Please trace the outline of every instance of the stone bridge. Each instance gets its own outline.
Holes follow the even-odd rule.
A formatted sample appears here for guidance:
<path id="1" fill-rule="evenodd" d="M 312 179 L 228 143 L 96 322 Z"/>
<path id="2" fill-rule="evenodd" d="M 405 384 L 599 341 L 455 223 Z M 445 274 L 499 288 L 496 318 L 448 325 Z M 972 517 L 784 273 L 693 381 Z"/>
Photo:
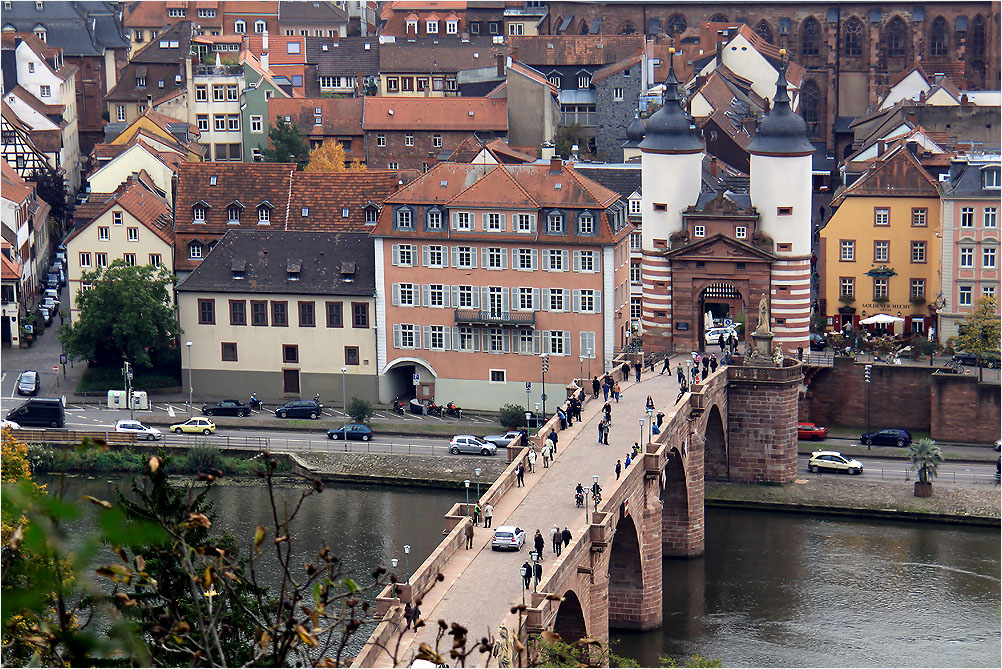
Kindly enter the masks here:
<path id="1" fill-rule="evenodd" d="M 513 523 L 526 529 L 530 545 L 534 528 L 542 528 L 550 556 L 549 527 L 570 527 L 574 538 L 559 557 L 546 558 L 544 575 L 535 592 L 525 592 L 525 611 L 512 612 L 522 588 L 517 571 L 525 556 L 499 556 L 489 551 L 490 530 L 479 529 L 473 552 L 464 549 L 463 531 L 470 522 L 464 504 L 456 504 L 446 517 L 446 537 L 436 551 L 411 576 L 396 599 L 389 588 L 378 598 L 379 612 L 385 616 L 355 661 L 355 666 L 392 666 L 393 660 L 383 647 L 396 647 L 398 662 L 408 664 L 421 641 L 433 642 L 435 621 L 441 618 L 467 625 L 473 638 L 496 634 L 501 625 L 525 635 L 552 629 L 567 641 L 587 636 L 609 639 L 609 628 L 652 629 L 662 625 L 662 556 L 700 556 L 704 550 L 704 481 L 789 483 L 796 477 L 798 393 L 803 377 L 800 363 L 788 358 L 780 368 L 737 364 L 719 369 L 668 409 L 659 435 L 650 435 L 643 399 L 650 394 L 659 406 L 669 405 L 679 392 L 673 377 L 652 375 L 640 383 L 624 382 L 624 403 L 615 404 L 611 446 L 598 446 L 594 437 L 603 400 L 586 402 L 583 421 L 560 433 L 558 456 L 550 468 L 526 477 L 526 487 L 515 487 L 515 467 L 526 458 L 527 450 L 509 447 L 510 467 L 480 499 L 495 506 L 494 526 Z M 575 480 L 591 484 L 591 471 L 599 471 L 604 498 L 588 516 L 571 501 Z M 433 623 L 418 633 L 399 635 L 401 603 L 421 600 L 422 616 Z M 610 468 L 640 436 L 645 442 L 637 459 L 617 481 Z M 483 666 L 488 658 L 474 654 L 471 662 Z M 554 424 L 553 420 L 538 433 L 545 436 Z"/>

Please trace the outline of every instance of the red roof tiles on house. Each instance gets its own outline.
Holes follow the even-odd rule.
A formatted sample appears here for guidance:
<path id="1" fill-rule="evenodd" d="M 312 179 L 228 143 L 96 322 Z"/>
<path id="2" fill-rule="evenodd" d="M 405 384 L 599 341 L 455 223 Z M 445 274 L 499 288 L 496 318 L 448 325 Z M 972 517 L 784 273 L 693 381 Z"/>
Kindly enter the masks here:
<path id="1" fill-rule="evenodd" d="M 378 205 L 398 190 L 398 176 L 394 171 L 369 170 L 361 172 L 298 172 L 293 175 L 288 230 L 319 232 L 368 232 L 373 225 L 366 224 L 365 209 L 370 202 Z"/>
<path id="2" fill-rule="evenodd" d="M 364 130 L 408 130 L 412 129 L 454 131 L 508 131 L 506 100 L 469 97 L 425 98 L 382 97 L 365 97 L 363 124 Z"/>

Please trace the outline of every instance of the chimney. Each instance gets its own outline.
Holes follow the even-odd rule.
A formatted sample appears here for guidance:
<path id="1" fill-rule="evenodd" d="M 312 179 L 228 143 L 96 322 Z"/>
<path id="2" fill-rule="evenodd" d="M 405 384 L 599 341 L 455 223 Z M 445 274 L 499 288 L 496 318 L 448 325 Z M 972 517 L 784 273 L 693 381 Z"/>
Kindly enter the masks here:
<path id="1" fill-rule="evenodd" d="M 496 55 L 497 77 L 504 77 L 506 72 L 505 63 L 505 55 L 500 53 Z"/>
<path id="2" fill-rule="evenodd" d="M 970 102 L 967 94 L 965 93 L 961 95 L 960 101 L 960 105 L 962 106 L 966 106 L 970 104 Z"/>
<path id="3" fill-rule="evenodd" d="M 926 100 L 926 91 L 920 91 L 918 100 L 920 104 L 925 104 Z"/>
<path id="4" fill-rule="evenodd" d="M 268 37 L 268 32 L 266 28 L 262 34 L 262 52 L 267 53 L 269 48 Z"/>
<path id="5" fill-rule="evenodd" d="M 575 143 L 571 148 L 571 159 L 576 162 L 579 161 L 579 146 Z"/>
<path id="6" fill-rule="evenodd" d="M 356 75 L 356 93 L 358 97 L 363 97 L 365 93 L 364 88 L 364 81 L 363 74 L 359 71 Z"/>
<path id="7" fill-rule="evenodd" d="M 550 167 L 549 174 L 560 174 L 562 169 L 562 161 L 560 157 L 556 155 L 552 155 L 550 159 Z"/>
<path id="8" fill-rule="evenodd" d="M 544 142 L 541 147 L 540 154 L 541 159 L 545 161 L 550 160 L 554 157 L 555 148 L 552 142 Z"/>
<path id="9" fill-rule="evenodd" d="M 886 141 L 882 139 L 877 141 L 877 156 L 883 155 L 886 150 Z"/>
<path id="10" fill-rule="evenodd" d="M 266 73 L 270 73 L 269 47 L 268 40 L 268 34 L 267 29 L 262 34 L 262 50 L 260 60 L 263 69 Z"/>
<path id="11" fill-rule="evenodd" d="M 718 177 L 718 162 L 716 156 L 710 156 L 709 163 L 710 170 L 710 174 L 714 177 Z"/>
<path id="12" fill-rule="evenodd" d="M 917 155 L 918 147 L 918 143 L 915 141 L 908 141 L 906 144 L 908 151 L 914 155 Z"/>
<path id="13" fill-rule="evenodd" d="M 438 156 L 434 151 L 428 152 L 427 161 L 428 168 L 429 170 L 437 164 L 438 160 Z"/>
<path id="14" fill-rule="evenodd" d="M 750 136 L 754 136 L 756 127 L 756 118 L 753 116 L 747 116 L 742 119 L 742 124 L 745 130 Z"/>

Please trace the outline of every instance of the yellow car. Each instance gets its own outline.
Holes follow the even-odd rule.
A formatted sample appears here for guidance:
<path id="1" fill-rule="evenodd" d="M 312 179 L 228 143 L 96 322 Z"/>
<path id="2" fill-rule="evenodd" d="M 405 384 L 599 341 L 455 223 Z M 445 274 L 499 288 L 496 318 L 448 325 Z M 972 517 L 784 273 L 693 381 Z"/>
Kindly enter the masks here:
<path id="1" fill-rule="evenodd" d="M 184 422 L 171 425 L 169 429 L 173 432 L 180 434 L 183 433 L 200 433 L 207 435 L 214 432 L 216 428 L 215 424 L 211 421 L 205 418 L 192 418 Z"/>
<path id="2" fill-rule="evenodd" d="M 814 451 L 808 463 L 808 471 L 816 473 L 820 473 L 824 471 L 831 471 L 836 473 L 843 472 L 853 475 L 863 474 L 863 466 L 861 462 L 855 459 L 847 458 L 837 451 Z"/>

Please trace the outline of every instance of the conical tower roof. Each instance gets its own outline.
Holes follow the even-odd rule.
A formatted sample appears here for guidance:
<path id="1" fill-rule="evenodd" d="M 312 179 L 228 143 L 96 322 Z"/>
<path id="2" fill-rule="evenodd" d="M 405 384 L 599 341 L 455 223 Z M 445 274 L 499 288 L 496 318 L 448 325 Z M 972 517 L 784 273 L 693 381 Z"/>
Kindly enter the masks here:
<path id="1" fill-rule="evenodd" d="M 802 155 L 814 153 L 815 148 L 808 139 L 807 124 L 801 116 L 793 112 L 790 103 L 790 98 L 787 88 L 785 50 L 781 50 L 782 61 L 777 82 L 777 89 L 772 108 L 760 121 L 754 137 L 748 148 L 749 153 L 765 155 Z"/>
<path id="2" fill-rule="evenodd" d="M 627 141 L 623 143 L 623 148 L 634 148 L 639 146 L 646 133 L 646 128 L 644 122 L 639 118 L 639 114 L 637 114 L 626 130 Z"/>
<path id="3" fill-rule="evenodd" d="M 648 118 L 646 124 L 646 133 L 643 140 L 639 145 L 641 150 L 656 153 L 693 153 L 703 151 L 704 147 L 695 128 L 692 118 L 682 107 L 681 102 L 680 83 L 674 72 L 674 57 L 675 49 L 670 48 L 670 66 L 668 75 L 664 84 L 663 106 Z"/>

